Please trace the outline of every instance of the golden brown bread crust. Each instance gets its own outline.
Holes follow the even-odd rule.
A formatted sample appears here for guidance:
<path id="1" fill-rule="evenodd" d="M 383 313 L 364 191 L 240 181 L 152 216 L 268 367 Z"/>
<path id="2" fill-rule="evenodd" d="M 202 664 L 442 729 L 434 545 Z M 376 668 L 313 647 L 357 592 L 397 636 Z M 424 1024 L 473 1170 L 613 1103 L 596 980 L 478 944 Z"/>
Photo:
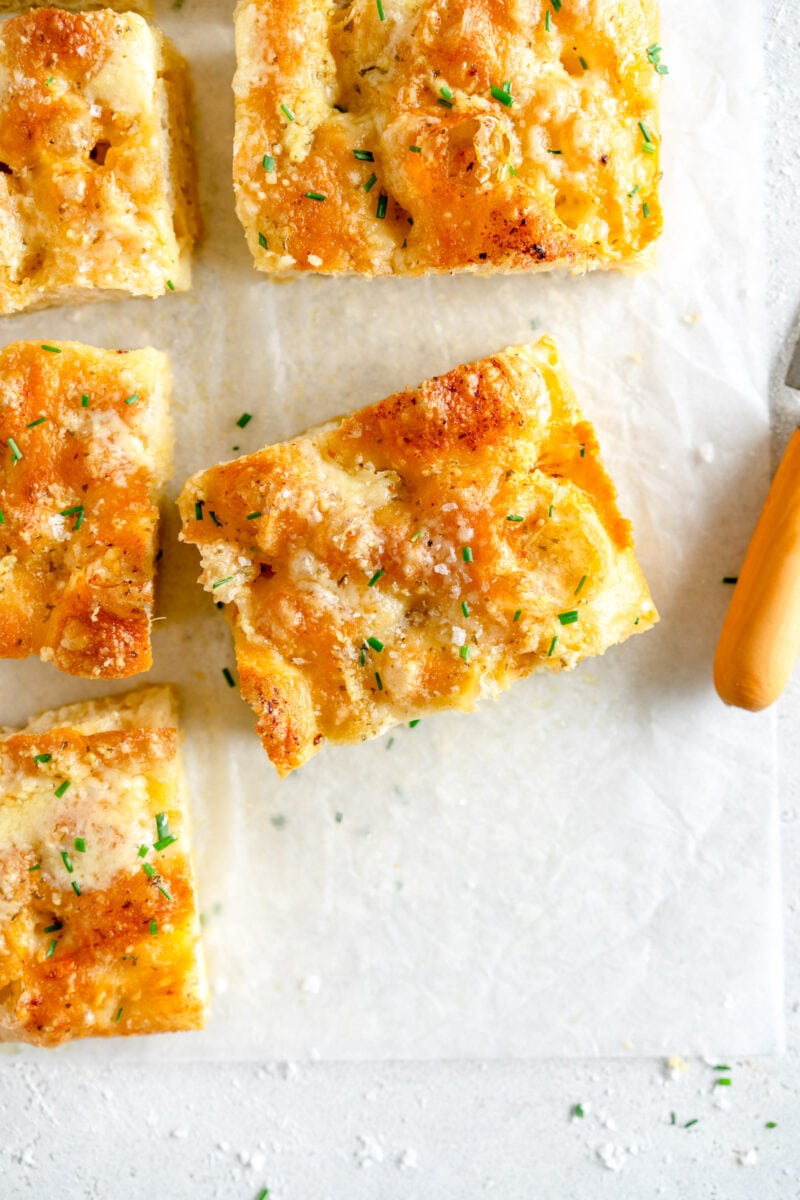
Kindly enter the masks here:
<path id="1" fill-rule="evenodd" d="M 75 343 L 19 343 L 9 345 L 0 356 L 0 658 L 22 658 L 36 653 L 70 674 L 104 678 L 126 677 L 148 670 L 151 664 L 150 637 L 159 496 L 170 470 L 169 371 L 166 356 L 154 350 L 103 351 Z"/>
<path id="2" fill-rule="evenodd" d="M 188 135 L 188 82 L 183 62 L 164 37 L 139 16 L 105 11 L 78 14 L 44 8 L 0 23 L 0 313 L 130 294 L 155 296 L 190 286 L 190 250 L 199 228 L 190 141 Z"/>
<path id="3" fill-rule="evenodd" d="M 68 708 L 33 722 L 30 729 L 0 737 L 0 1041 L 23 1041 L 48 1047 L 73 1038 L 195 1029 L 204 1023 L 206 987 L 200 946 L 189 837 L 189 814 L 180 771 L 174 698 L 166 687 Z M 162 842 L 156 817 L 164 813 L 169 836 Z"/>
<path id="4" fill-rule="evenodd" d="M 659 203 L 658 72 L 647 51 L 658 40 L 657 0 L 583 0 L 554 7 L 546 0 L 239 0 L 236 12 L 237 65 L 234 176 L 238 212 L 258 269 L 272 273 L 305 271 L 414 274 L 431 271 L 505 271 L 565 265 L 573 269 L 645 263 L 663 222 Z"/>
<path id="5" fill-rule="evenodd" d="M 399 723 L 442 708 L 472 709 L 481 695 L 493 694 L 539 667 L 562 670 L 650 626 L 658 618 L 634 555 L 630 527 L 619 515 L 614 488 L 600 461 L 593 428 L 581 415 L 550 338 L 517 348 L 456 370 L 287 442 L 201 472 L 185 482 L 179 501 L 185 540 L 200 546 L 204 586 L 226 606 L 234 631 L 241 690 L 258 715 L 258 733 L 279 773 L 285 774 L 315 753 L 324 741 L 361 741 Z"/>

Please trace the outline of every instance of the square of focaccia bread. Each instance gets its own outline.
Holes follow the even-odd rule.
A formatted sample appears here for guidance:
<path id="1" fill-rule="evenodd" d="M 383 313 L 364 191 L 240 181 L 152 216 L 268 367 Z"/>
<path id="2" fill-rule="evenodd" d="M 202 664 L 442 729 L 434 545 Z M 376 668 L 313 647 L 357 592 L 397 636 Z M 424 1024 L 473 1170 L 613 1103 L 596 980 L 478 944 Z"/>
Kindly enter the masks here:
<path id="1" fill-rule="evenodd" d="M 290 441 L 198 473 L 184 485 L 179 502 L 185 540 L 199 546 L 203 584 L 226 608 L 233 627 L 242 693 L 258 714 L 257 728 L 266 750 L 281 775 L 304 763 L 324 742 L 356 742 L 438 709 L 472 709 L 482 695 L 493 694 L 538 667 L 561 671 L 649 626 L 658 619 L 633 551 L 630 525 L 618 514 L 615 489 L 602 467 L 592 426 L 581 416 L 551 339 L 544 339 L 465 366 Z"/>
<path id="2" fill-rule="evenodd" d="M 163 36 L 138 15 L 107 11 L 76 13 L 43 8 L 0 23 L 0 313 L 127 295 L 155 296 L 189 287 L 191 246 L 198 231 L 194 171 L 189 134 L 188 85 L 183 61 Z"/>
<path id="3" fill-rule="evenodd" d="M 0 735 L 0 1041 L 18 1041 L 49 1046 L 74 1038 L 194 1029 L 203 1025 L 207 994 L 192 867 L 188 802 L 181 770 L 175 699 L 169 687 L 158 687 L 71 706 L 36 717 L 24 729 Z"/>
<path id="4" fill-rule="evenodd" d="M 563 265 L 573 269 L 648 264 L 648 249 L 660 233 L 658 108 L 660 59 L 657 0 L 567 0 L 556 6 L 552 0 L 344 0 L 240 0 L 236 12 L 236 122 L 234 176 L 238 210 L 257 269 L 267 272 L 399 274 L 457 271 L 506 271 Z"/>
<path id="5" fill-rule="evenodd" d="M 35 653 L 72 675 L 108 678 L 126 677 L 150 669 L 150 637 L 160 493 L 171 467 L 170 374 L 166 355 L 154 350 L 108 351 L 77 344 L 20 342 L 0 351 L 0 658 L 22 658 Z"/>

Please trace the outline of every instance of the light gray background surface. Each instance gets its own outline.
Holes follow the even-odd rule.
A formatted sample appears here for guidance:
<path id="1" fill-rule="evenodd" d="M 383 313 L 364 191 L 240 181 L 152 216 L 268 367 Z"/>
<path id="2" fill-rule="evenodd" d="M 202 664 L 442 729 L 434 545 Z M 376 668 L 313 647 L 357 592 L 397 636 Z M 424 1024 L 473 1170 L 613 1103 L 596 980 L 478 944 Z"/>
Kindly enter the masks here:
<path id="1" fill-rule="evenodd" d="M 784 1058 L 730 1063 L 731 1088 L 715 1088 L 711 1065 L 694 1061 L 673 1066 L 653 1060 L 373 1066 L 310 1064 L 85 1068 L 4 1066 L 0 1074 L 0 1200 L 100 1197 L 120 1200 L 152 1194 L 176 1200 L 220 1197 L 253 1200 L 269 1185 L 271 1200 L 453 1200 L 489 1194 L 508 1200 L 679 1197 L 683 1200 L 785 1200 L 800 1198 L 800 989 L 797 867 L 800 863 L 800 670 L 780 704 L 779 722 L 786 935 L 788 1052 Z M 793 340 L 800 332 L 800 147 L 796 134 L 800 105 L 800 6 L 796 0 L 767 0 L 766 42 L 769 118 L 766 132 L 767 186 L 765 197 L 769 242 L 769 337 L 776 457 L 797 420 L 800 399 L 781 385 Z M 586 1110 L 583 1120 L 570 1119 L 576 1101 Z"/>

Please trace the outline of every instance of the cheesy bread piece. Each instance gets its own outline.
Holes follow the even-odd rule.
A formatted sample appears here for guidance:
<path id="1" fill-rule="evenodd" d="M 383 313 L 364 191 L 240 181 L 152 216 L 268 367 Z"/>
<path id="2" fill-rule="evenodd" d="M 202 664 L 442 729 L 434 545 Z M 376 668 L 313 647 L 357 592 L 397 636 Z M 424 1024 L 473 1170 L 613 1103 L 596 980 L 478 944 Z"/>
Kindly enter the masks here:
<path id="1" fill-rule="evenodd" d="M 661 65 L 656 0 L 525 0 L 521 3 L 460 0 L 239 0 L 236 12 L 236 121 L 234 170 L 237 210 L 258 269 L 272 274 L 310 271 L 375 275 L 462 271 L 512 271 L 565 266 L 573 270 L 647 264 L 649 248 L 660 233 L 658 102 Z"/>
<path id="2" fill-rule="evenodd" d="M 438 709 L 469 709 L 535 669 L 564 670 L 655 623 L 657 615 L 634 554 L 630 524 L 619 516 L 614 487 L 602 467 L 593 428 L 581 415 L 552 341 L 544 339 L 465 366 L 290 441 L 199 473 L 185 483 L 179 501 L 185 539 L 202 552 L 202 584 L 225 606 L 232 624 L 242 693 L 258 715 L 257 730 L 280 775 L 300 766 L 327 741 L 355 743 Z"/>
<path id="3" fill-rule="evenodd" d="M 153 6 L 150 0 L 0 0 L 0 13 L 16 13 L 36 8 L 57 8 L 69 11 L 86 11 L 102 9 L 124 12 L 134 12 L 151 18 L 153 14 Z"/>
<path id="4" fill-rule="evenodd" d="M 0 23 L 0 313 L 128 295 L 156 296 L 190 286 L 190 251 L 198 230 L 194 165 L 190 140 L 188 82 L 183 61 L 166 39 L 139 15 L 108 11 L 77 13 L 41 8 Z"/>
<path id="5" fill-rule="evenodd" d="M 203 1026 L 207 999 L 190 845 L 189 810 L 181 769 L 175 697 L 169 687 L 158 687 L 63 708 L 34 719 L 23 730 L 0 735 L 0 1040 L 51 1046 L 73 1038 L 187 1030 Z"/>
<path id="6" fill-rule="evenodd" d="M 46 343 L 20 342 L 0 350 L 0 658 L 23 658 L 34 653 L 72 675 L 106 678 L 128 677 L 151 668 L 150 636 L 160 495 L 171 468 L 170 375 L 166 356 L 156 350 L 108 351 L 68 342 Z"/>

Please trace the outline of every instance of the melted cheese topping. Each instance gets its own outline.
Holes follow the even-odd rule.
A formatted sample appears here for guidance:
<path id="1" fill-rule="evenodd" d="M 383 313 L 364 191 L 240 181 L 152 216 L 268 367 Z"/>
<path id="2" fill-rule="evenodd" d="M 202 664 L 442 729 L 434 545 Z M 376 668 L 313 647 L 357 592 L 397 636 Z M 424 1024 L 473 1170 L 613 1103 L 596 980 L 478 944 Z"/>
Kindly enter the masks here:
<path id="1" fill-rule="evenodd" d="M 187 134 L 187 90 L 182 61 L 160 33 L 135 14 L 116 15 L 110 11 L 75 14 L 49 9 L 11 18 L 0 26 L 0 314 L 60 302 L 104 298 L 106 292 L 158 295 L 189 286 L 189 249 L 198 230 L 193 169 Z"/>
<path id="2" fill-rule="evenodd" d="M 192 875 L 188 805 L 180 769 L 174 697 L 168 688 L 155 688 L 44 714 L 24 730 L 0 737 L 0 1040 L 21 1040 L 49 1046 L 73 1037 L 196 1028 L 204 1021 L 206 990 Z M 162 844 L 156 818 L 162 813 L 173 841 Z"/>
<path id="3" fill-rule="evenodd" d="M 128 676 L 150 668 L 150 630 L 159 497 L 170 468 L 169 373 L 165 355 L 148 349 L 124 353 L 98 350 L 74 343 L 15 343 L 0 352 L 0 620 L 0 657 L 23 657 L 36 652 L 71 674 L 111 678 Z"/>
<path id="4" fill-rule="evenodd" d="M 644 264 L 662 225 L 659 201 L 658 72 L 647 51 L 658 39 L 656 0 L 570 0 L 555 11 L 549 0 L 465 0 L 240 0 L 236 13 L 236 122 L 234 176 L 238 213 L 258 268 L 270 272 L 304 271 L 414 274 L 427 271 L 527 269 L 565 264 L 573 268 Z"/>
<path id="5" fill-rule="evenodd" d="M 264 747 L 282 775 L 303 762 L 327 739 L 337 742 L 359 741 L 437 708 L 467 708 L 536 668 L 565 669 L 650 626 L 658 618 L 633 553 L 630 525 L 618 513 L 614 489 L 600 462 L 594 431 L 579 411 L 551 339 L 543 338 L 536 346 L 518 347 L 455 371 L 286 443 L 202 472 L 185 483 L 179 502 L 185 539 L 201 547 L 204 586 L 225 603 L 234 629 L 242 692 L 256 710 Z M 221 526 L 196 516 L 197 501 L 214 511 Z"/>

